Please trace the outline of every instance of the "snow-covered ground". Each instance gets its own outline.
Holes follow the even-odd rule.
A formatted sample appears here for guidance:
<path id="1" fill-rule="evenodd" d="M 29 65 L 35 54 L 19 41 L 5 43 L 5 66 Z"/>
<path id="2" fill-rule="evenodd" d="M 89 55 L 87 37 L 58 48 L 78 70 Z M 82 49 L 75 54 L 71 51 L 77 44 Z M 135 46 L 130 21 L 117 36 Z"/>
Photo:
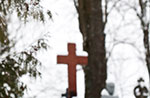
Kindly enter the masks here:
<path id="1" fill-rule="evenodd" d="M 68 87 L 67 72 L 67 65 L 63 64 L 56 64 L 56 58 L 58 54 L 67 55 L 67 43 L 69 42 L 76 43 L 77 49 L 77 55 L 87 55 L 87 53 L 83 52 L 82 43 L 82 36 L 79 30 L 78 23 L 78 16 L 74 7 L 73 0 L 44 0 L 42 3 L 45 9 L 49 9 L 52 13 L 53 19 L 46 22 L 44 26 L 40 23 L 29 23 L 26 27 L 22 27 L 21 31 L 24 35 L 24 39 L 20 43 L 18 47 L 20 47 L 20 45 L 29 44 L 38 38 L 46 33 L 50 36 L 48 39 L 48 43 L 50 47 L 47 51 L 40 51 L 37 56 L 43 65 L 40 69 L 42 74 L 42 78 L 37 78 L 36 80 L 30 79 L 26 76 L 21 79 L 27 84 L 29 88 L 27 92 L 23 98 L 61 98 L 61 94 L 65 92 L 66 88 Z M 108 52 L 112 51 L 111 52 L 111 56 L 108 62 L 108 77 L 107 82 L 114 82 L 116 87 L 115 88 L 115 95 L 117 95 L 121 98 L 134 98 L 133 93 L 133 89 L 137 84 L 137 80 L 139 77 L 143 77 L 147 86 L 148 86 L 148 75 L 144 60 L 144 52 L 142 40 L 143 35 L 141 32 L 139 25 L 139 21 L 132 15 L 132 11 L 128 11 L 124 19 L 125 22 L 122 22 L 122 18 L 115 11 L 111 14 L 110 14 L 106 31 L 107 36 L 106 37 L 106 47 Z M 77 98 L 84 98 L 84 74 L 82 69 L 80 65 L 76 67 L 78 68 L 77 75 L 77 86 L 78 94 Z M 13 25 L 9 29 L 14 28 L 18 25 L 16 21 L 15 26 Z M 134 43 L 137 48 L 136 48 L 130 43 Z M 119 43 L 113 41 L 119 40 Z M 126 44 L 120 41 L 128 42 Z M 116 45 L 113 47 L 114 42 Z M 14 25 L 15 21 L 14 19 L 13 23 Z M 32 39 L 29 42 L 28 39 Z M 119 9 L 121 10 L 125 8 Z"/>

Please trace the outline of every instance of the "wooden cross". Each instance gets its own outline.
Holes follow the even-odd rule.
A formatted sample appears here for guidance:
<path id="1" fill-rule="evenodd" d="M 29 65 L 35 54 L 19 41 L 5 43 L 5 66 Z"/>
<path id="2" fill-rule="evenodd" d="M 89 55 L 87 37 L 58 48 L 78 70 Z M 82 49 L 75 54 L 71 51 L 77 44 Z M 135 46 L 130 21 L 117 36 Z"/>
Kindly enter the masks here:
<path id="1" fill-rule="evenodd" d="M 68 87 L 69 85 L 67 92 L 68 92 L 67 97 L 68 98 L 72 98 L 72 96 L 77 96 L 76 81 L 76 65 L 79 64 L 83 65 L 87 65 L 88 61 L 88 57 L 80 56 L 76 56 L 76 45 L 72 43 L 69 43 L 68 46 L 68 56 L 62 56 L 58 55 L 57 58 L 57 63 L 60 64 L 68 64 Z"/>

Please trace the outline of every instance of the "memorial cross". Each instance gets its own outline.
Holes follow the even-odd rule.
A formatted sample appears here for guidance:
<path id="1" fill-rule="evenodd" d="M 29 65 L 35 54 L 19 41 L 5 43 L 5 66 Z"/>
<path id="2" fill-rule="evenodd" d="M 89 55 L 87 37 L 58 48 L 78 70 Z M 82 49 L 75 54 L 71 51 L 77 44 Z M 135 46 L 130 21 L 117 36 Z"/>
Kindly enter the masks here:
<path id="1" fill-rule="evenodd" d="M 76 56 L 76 45 L 72 43 L 68 43 L 68 56 L 64 56 L 58 55 L 57 58 L 57 63 L 60 64 L 68 64 L 68 87 L 69 85 L 67 93 L 67 98 L 72 98 L 73 96 L 77 96 L 76 81 L 76 65 L 79 64 L 83 65 L 87 65 L 88 61 L 88 57 L 82 56 Z"/>

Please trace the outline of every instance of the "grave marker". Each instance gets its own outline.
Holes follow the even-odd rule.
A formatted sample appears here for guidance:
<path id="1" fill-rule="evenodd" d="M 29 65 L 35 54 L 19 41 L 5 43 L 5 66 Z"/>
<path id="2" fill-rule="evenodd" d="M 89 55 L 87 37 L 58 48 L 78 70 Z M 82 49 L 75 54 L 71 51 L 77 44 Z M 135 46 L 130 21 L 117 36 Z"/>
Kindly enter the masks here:
<path id="1" fill-rule="evenodd" d="M 58 55 L 57 58 L 57 63 L 60 64 L 68 64 L 68 86 L 69 86 L 67 91 L 65 92 L 67 92 L 66 95 L 67 98 L 72 98 L 73 96 L 77 96 L 76 81 L 76 65 L 79 64 L 83 65 L 87 65 L 88 61 L 88 57 L 82 56 L 76 56 L 76 45 L 73 43 L 68 43 L 68 55 L 66 56 Z"/>

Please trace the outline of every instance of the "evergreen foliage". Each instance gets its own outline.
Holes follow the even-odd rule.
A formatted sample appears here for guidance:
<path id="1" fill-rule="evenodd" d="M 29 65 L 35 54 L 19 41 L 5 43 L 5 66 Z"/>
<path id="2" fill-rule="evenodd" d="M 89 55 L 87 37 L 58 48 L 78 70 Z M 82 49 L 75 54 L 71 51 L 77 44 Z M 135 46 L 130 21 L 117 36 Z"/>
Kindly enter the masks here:
<path id="1" fill-rule="evenodd" d="M 24 23 L 28 22 L 29 17 L 30 18 L 41 21 L 45 22 L 45 15 L 42 9 L 42 6 L 40 6 L 40 0 L 0 0 L 0 98 L 20 98 L 24 95 L 24 91 L 27 89 L 27 85 L 26 85 L 18 79 L 24 75 L 28 75 L 31 77 L 36 77 L 41 75 L 42 74 L 38 71 L 37 67 L 41 65 L 41 63 L 35 56 L 37 51 L 44 48 L 45 49 L 47 49 L 47 45 L 44 39 L 39 39 L 36 45 L 32 46 L 29 50 L 25 50 L 19 53 L 11 51 L 14 46 L 15 46 L 16 42 L 10 39 L 9 40 L 8 25 L 8 19 L 7 21 L 8 16 L 12 14 L 13 13 L 17 14 L 17 15 L 20 20 L 20 21 L 24 21 Z M 50 11 L 47 11 L 47 16 L 48 14 L 50 18 L 52 17 Z"/>

